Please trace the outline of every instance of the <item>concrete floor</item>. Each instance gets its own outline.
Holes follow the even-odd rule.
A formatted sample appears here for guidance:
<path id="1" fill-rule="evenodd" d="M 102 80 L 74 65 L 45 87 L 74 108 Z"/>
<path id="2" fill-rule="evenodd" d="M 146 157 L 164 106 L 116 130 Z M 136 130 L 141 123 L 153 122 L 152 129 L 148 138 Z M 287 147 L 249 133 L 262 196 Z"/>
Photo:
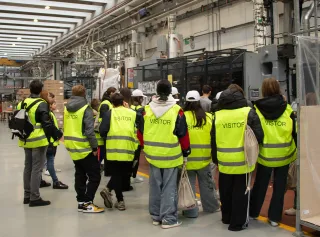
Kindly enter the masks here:
<path id="1" fill-rule="evenodd" d="M 163 230 L 159 227 L 153 226 L 148 213 L 148 181 L 135 185 L 135 190 L 124 195 L 128 210 L 124 212 L 120 212 L 116 210 L 109 210 L 101 214 L 88 214 L 78 213 L 73 184 L 73 164 L 63 145 L 59 146 L 56 161 L 56 167 L 62 169 L 62 172 L 58 174 L 59 179 L 70 186 L 69 190 L 54 190 L 50 187 L 41 190 L 41 195 L 43 199 L 52 201 L 52 205 L 45 207 L 41 207 L 31 208 L 27 205 L 22 205 L 23 195 L 23 190 L 22 175 L 24 164 L 24 154 L 23 150 L 17 146 L 17 140 L 11 140 L 11 135 L 6 123 L 0 122 L 0 184 L 2 191 L 0 195 L 1 210 L 0 217 L 0 237 L 80 237 L 112 235 L 121 237 L 124 236 L 136 237 L 140 236 L 167 237 L 173 236 L 178 237 L 193 237 L 199 235 L 202 237 L 226 237 L 230 236 L 259 237 L 269 236 L 278 237 L 292 236 L 292 233 L 280 228 L 273 228 L 265 223 L 257 221 L 252 221 L 247 230 L 235 233 L 227 231 L 227 226 L 221 223 L 221 214 L 202 214 L 198 219 L 188 219 L 180 218 L 183 222 L 181 227 L 168 230 Z M 103 201 L 98 193 L 95 200 L 96 205 L 103 206 Z M 103 177 L 99 190 L 100 191 L 106 183 L 107 179 Z M 51 178 L 47 176 L 43 176 L 46 180 L 51 182 Z"/>

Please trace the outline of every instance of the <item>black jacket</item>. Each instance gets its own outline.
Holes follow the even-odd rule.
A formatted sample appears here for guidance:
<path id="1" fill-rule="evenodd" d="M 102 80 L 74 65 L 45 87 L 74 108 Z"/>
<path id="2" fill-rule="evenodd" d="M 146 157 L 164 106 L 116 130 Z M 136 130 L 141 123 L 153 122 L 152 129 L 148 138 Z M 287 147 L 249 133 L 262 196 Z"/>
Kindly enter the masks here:
<path id="1" fill-rule="evenodd" d="M 48 140 L 49 142 L 51 137 L 55 140 L 55 141 L 60 139 L 63 135 L 63 134 L 60 130 L 56 128 L 53 121 L 50 116 L 50 112 L 49 105 L 45 102 L 41 102 L 38 107 L 36 111 L 35 117 L 36 123 L 41 123 L 41 125 Z M 35 98 L 33 99 L 40 98 L 39 95 L 31 94 L 30 98 Z"/>
<path id="2" fill-rule="evenodd" d="M 282 95 L 276 95 L 268 97 L 256 101 L 255 104 L 256 106 L 264 117 L 269 120 L 275 120 L 279 118 L 285 111 L 287 107 L 287 103 L 284 99 Z M 292 112 L 290 116 L 293 121 L 293 124 L 292 135 L 295 142 L 297 145 L 297 136 L 295 122 L 296 122 L 296 118 L 294 112 Z"/>
<path id="3" fill-rule="evenodd" d="M 228 89 L 224 91 L 223 92 L 220 97 L 218 102 L 218 106 L 219 110 L 225 109 L 226 110 L 232 110 L 250 106 L 249 106 L 248 102 L 244 97 L 241 92 L 232 92 L 232 91 Z M 261 143 L 263 142 L 264 135 L 260 120 L 257 114 L 254 109 L 251 109 L 248 115 L 248 119 L 247 124 L 250 126 L 254 133 L 256 137 L 258 142 Z M 215 164 L 218 164 L 217 153 L 216 137 L 216 133 L 215 126 L 213 126 L 211 133 L 212 159 Z"/>
<path id="4" fill-rule="evenodd" d="M 103 118 L 105 115 L 111 108 L 108 108 L 110 107 L 106 104 L 102 104 L 100 107 L 99 114 L 100 112 L 100 118 Z M 107 99 L 108 100 L 111 104 L 111 99 Z"/>

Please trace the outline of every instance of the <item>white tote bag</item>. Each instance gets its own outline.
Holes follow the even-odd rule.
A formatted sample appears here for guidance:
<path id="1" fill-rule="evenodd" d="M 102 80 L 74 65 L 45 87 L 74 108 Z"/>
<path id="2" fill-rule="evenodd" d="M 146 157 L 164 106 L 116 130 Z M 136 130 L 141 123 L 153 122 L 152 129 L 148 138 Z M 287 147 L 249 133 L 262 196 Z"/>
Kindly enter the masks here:
<path id="1" fill-rule="evenodd" d="M 178 194 L 178 209 L 185 210 L 192 209 L 196 207 L 197 206 L 197 202 L 196 202 L 194 193 L 191 186 L 188 176 L 187 170 L 186 169 L 186 165 L 184 165 L 181 174 L 181 178 L 179 183 Z"/>
<path id="2" fill-rule="evenodd" d="M 246 125 L 245 135 L 244 140 L 244 151 L 247 165 L 249 166 L 247 167 L 251 167 L 255 165 L 257 161 L 259 153 L 259 146 L 258 142 L 254 133 L 249 125 Z"/>

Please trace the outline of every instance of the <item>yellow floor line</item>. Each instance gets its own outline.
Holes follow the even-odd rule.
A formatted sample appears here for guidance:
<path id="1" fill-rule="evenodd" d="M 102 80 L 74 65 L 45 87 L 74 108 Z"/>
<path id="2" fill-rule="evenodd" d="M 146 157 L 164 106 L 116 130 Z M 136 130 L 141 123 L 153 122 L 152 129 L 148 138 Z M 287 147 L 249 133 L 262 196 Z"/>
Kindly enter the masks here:
<path id="1" fill-rule="evenodd" d="M 280 223 L 279 227 L 290 232 L 295 232 L 296 229 L 293 227 Z M 258 220 L 263 222 L 268 223 L 268 218 L 260 216 L 259 215 Z M 138 172 L 138 175 L 148 178 L 149 178 L 149 175 L 141 172 Z M 308 233 L 304 232 L 304 234 L 308 236 L 313 236 Z M 199 199 L 200 195 L 200 194 L 196 193 L 196 195 Z"/>

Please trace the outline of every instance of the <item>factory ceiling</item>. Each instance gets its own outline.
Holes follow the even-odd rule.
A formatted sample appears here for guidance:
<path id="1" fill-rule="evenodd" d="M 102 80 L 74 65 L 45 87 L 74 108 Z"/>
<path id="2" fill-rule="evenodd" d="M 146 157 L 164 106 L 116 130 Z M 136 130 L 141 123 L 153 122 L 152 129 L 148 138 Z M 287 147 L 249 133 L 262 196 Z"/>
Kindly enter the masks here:
<path id="1" fill-rule="evenodd" d="M 48 1 L 44 0 L 0 0 L 0 57 L 17 56 L 33 56 L 47 50 L 67 36 L 73 35 L 73 32 L 92 21 L 118 2 L 117 0 L 52 0 Z"/>

